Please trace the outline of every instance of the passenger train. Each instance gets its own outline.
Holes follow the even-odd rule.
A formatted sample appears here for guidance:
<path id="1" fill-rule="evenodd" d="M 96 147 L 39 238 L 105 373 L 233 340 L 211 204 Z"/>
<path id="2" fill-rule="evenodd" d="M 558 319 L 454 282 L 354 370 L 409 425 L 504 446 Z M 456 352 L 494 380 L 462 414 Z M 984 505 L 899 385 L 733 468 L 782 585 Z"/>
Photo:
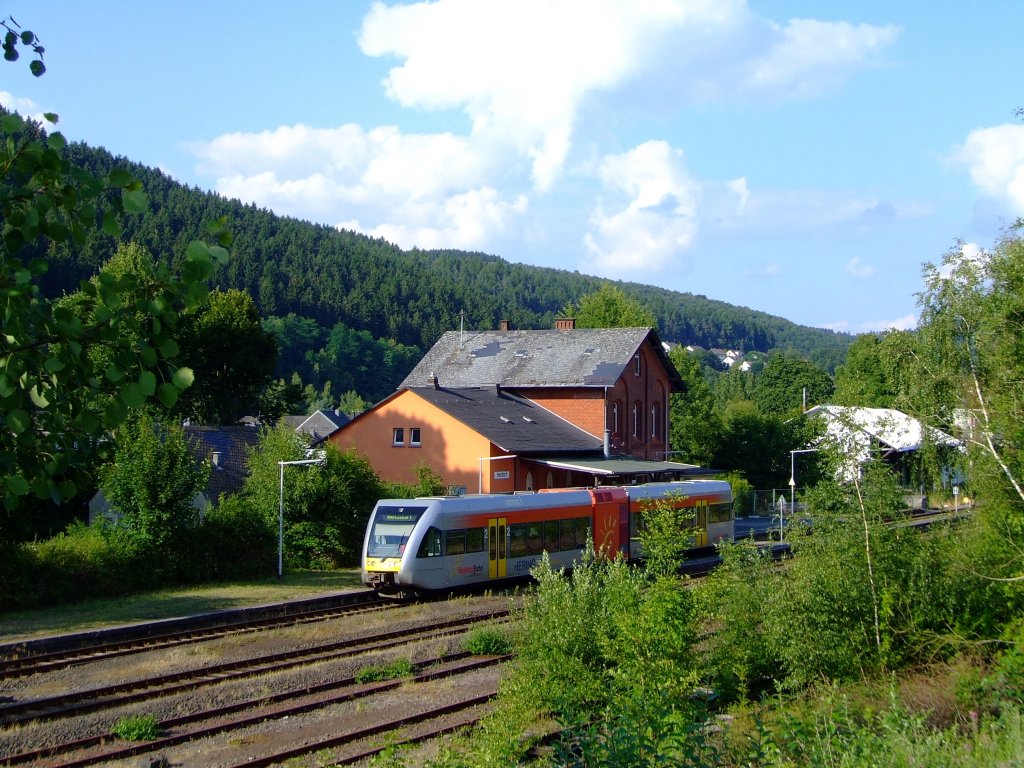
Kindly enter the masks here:
<path id="1" fill-rule="evenodd" d="M 580 556 L 591 534 L 596 553 L 639 560 L 643 555 L 639 538 L 644 510 L 663 498 L 680 507 L 693 509 L 692 532 L 695 548 L 733 537 L 732 489 L 727 482 L 712 480 L 688 480 L 628 486 L 544 490 L 537 492 L 378 500 L 370 517 L 362 550 L 362 582 L 385 595 L 408 595 L 527 576 L 546 550 L 553 568 L 570 567 Z"/>

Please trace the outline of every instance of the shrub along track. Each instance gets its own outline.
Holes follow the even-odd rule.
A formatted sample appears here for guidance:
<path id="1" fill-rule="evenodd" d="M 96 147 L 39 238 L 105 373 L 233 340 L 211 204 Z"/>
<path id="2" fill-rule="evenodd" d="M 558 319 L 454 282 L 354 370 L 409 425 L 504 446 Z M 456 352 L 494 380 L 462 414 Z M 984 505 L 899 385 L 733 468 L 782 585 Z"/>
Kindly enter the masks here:
<path id="1" fill-rule="evenodd" d="M 0 679 L 23 677 L 71 666 L 92 663 L 99 660 L 205 641 L 226 636 L 322 621 L 342 616 L 353 616 L 363 612 L 384 610 L 396 606 L 394 602 L 381 599 L 373 590 L 363 590 L 339 596 L 340 603 L 281 615 L 278 607 L 268 616 L 271 606 L 239 611 L 225 612 L 226 616 L 215 614 L 168 622 L 151 622 L 108 630 L 67 635 L 57 638 L 8 644 L 0 648 Z M 163 631 L 163 627 L 173 627 L 178 623 L 184 626 Z"/>
<path id="2" fill-rule="evenodd" d="M 297 715 L 284 711 L 293 704 L 301 711 L 319 710 L 356 697 L 393 695 L 398 683 L 353 686 L 354 673 L 388 655 L 414 661 L 422 681 L 439 674 L 468 674 L 463 665 L 478 663 L 462 661 L 449 672 L 439 664 L 460 659 L 462 635 L 483 622 L 504 621 L 508 615 L 508 598 L 481 598 L 400 606 L 397 610 L 286 629 L 196 645 L 194 650 L 163 650 L 144 655 L 127 667 L 118 660 L 37 675 L 0 688 L 0 694 L 17 693 L 17 697 L 0 695 L 0 735 L 0 763 L 52 765 L 52 759 L 72 748 L 66 744 L 78 741 L 78 750 L 113 741 L 111 730 L 120 717 L 154 713 L 173 736 L 190 721 L 240 720 L 228 729 L 253 728 L 252 722 L 274 718 L 278 724 L 266 726 L 277 733 L 270 743 L 287 743 Z M 497 672 L 493 681 L 460 685 L 478 696 L 494 694 Z M 248 655 L 252 658 L 213 664 L 196 664 L 197 658 Z M 108 683 L 120 677 L 130 678 L 118 683 L 87 688 L 89 679 Z M 247 726 L 241 713 L 256 708 L 258 716 Z M 181 663 L 190 668 L 168 674 L 149 675 L 150 670 L 171 671 Z M 180 764 L 209 764 L 205 758 Z M 93 764 L 114 759 L 92 757 Z M 370 694 L 342 690 L 354 687 Z M 331 733 L 337 735 L 342 729 L 332 726 Z M 179 739 L 198 738 L 188 734 Z"/>

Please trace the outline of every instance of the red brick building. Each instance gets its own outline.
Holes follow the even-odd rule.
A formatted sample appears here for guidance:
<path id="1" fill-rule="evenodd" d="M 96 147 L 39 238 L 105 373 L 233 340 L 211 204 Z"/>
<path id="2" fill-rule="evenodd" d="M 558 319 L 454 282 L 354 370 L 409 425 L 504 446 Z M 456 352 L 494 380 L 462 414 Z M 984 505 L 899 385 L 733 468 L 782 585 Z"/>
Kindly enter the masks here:
<path id="1" fill-rule="evenodd" d="M 560 321 L 554 330 L 498 331 L 446 332 L 393 394 L 339 429 L 329 439 L 343 449 L 353 447 L 366 454 L 382 478 L 398 482 L 414 482 L 416 465 L 430 465 L 450 484 L 470 492 L 503 492 L 677 477 L 692 473 L 693 467 L 666 461 L 670 393 L 681 391 L 684 386 L 655 331 L 649 328 L 575 329 L 571 321 Z"/>

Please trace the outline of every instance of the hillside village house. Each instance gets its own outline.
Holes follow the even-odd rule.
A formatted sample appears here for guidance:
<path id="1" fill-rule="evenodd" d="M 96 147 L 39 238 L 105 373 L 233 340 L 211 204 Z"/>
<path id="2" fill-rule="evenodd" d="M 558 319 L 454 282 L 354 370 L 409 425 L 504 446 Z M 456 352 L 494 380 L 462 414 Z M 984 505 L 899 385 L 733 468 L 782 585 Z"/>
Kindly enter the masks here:
<path id="1" fill-rule="evenodd" d="M 551 330 L 510 330 L 504 321 L 498 331 L 446 332 L 402 383 L 396 392 L 333 433 L 329 440 L 343 450 L 354 448 L 366 455 L 381 477 L 392 482 L 416 482 L 416 466 L 429 464 L 456 492 L 495 493 L 673 478 L 696 473 L 699 468 L 667 461 L 668 395 L 683 390 L 683 383 L 652 328 L 576 329 L 572 320 L 559 320 Z"/>

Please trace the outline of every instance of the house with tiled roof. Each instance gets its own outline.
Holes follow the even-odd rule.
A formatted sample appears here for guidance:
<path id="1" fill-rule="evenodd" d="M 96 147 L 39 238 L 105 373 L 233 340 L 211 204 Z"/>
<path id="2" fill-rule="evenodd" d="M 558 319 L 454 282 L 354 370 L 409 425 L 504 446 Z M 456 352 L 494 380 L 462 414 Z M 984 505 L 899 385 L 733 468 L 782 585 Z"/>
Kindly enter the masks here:
<path id="1" fill-rule="evenodd" d="M 507 492 L 621 481 L 625 478 L 660 479 L 680 476 L 695 468 L 668 461 L 668 401 L 670 393 L 682 391 L 684 385 L 652 328 L 576 329 L 571 320 L 560 320 L 553 330 L 510 330 L 504 322 L 498 331 L 448 332 L 440 338 L 393 394 L 331 434 L 330 441 L 343 449 L 354 448 L 365 455 L 383 478 L 395 482 L 416 482 L 416 466 L 429 465 L 454 487 L 471 492 Z"/>
<path id="2" fill-rule="evenodd" d="M 256 426 L 246 425 L 210 427 L 185 424 L 182 429 L 191 446 L 197 462 L 208 461 L 210 466 L 210 472 L 206 487 L 194 497 L 193 506 L 203 512 L 223 496 L 239 491 L 248 473 L 248 455 L 258 444 L 260 431 Z M 102 490 L 99 490 L 89 502 L 89 520 L 91 524 L 97 517 L 105 517 L 114 520 L 118 518 L 116 511 L 112 510 Z"/>

